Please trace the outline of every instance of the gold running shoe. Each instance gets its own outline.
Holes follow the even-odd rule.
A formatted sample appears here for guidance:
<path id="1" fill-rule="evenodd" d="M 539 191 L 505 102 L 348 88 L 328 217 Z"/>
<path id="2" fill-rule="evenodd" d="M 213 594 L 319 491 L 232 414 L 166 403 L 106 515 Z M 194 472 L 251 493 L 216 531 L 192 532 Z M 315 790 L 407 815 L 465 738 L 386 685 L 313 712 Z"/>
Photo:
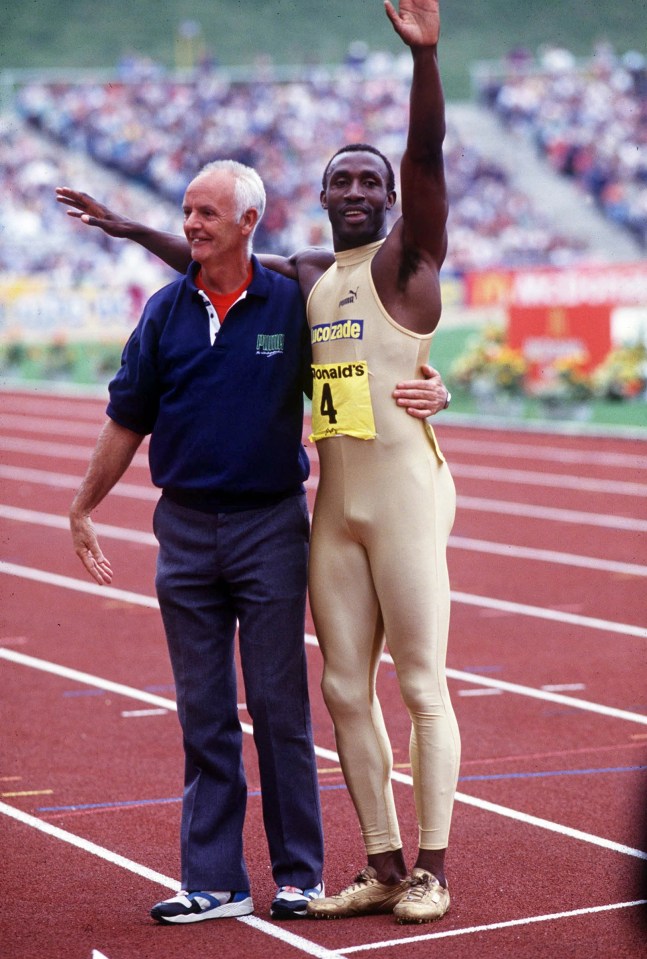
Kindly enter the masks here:
<path id="1" fill-rule="evenodd" d="M 307 916 L 315 918 L 330 919 L 351 917 L 371 914 L 391 912 L 396 904 L 407 894 L 409 887 L 409 880 L 404 880 L 396 885 L 379 883 L 376 871 L 372 866 L 367 866 L 358 874 L 353 883 L 336 895 L 309 901 L 307 907 Z"/>
<path id="2" fill-rule="evenodd" d="M 450 904 L 450 898 L 448 889 L 442 886 L 433 874 L 420 868 L 414 868 L 410 879 L 408 892 L 396 905 L 393 911 L 398 923 L 425 923 L 439 919 L 448 911 Z"/>

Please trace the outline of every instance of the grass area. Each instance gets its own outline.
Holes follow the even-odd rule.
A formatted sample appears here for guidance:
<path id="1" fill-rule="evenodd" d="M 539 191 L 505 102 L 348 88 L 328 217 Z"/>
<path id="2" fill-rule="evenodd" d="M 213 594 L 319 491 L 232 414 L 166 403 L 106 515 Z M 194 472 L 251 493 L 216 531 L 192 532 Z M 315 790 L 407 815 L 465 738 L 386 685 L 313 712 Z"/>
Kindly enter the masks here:
<path id="1" fill-rule="evenodd" d="M 384 14 L 382 0 L 329 0 L 324 6 L 317 0 L 241 0 L 235 3 L 224 0 L 120 0 L 100 4 L 93 0 L 36 0 L 30 3 L 5 5 L 0 22 L 0 70 L 23 68 L 112 68 L 131 52 L 150 57 L 169 68 L 186 62 L 187 53 L 205 51 L 224 66 L 251 64 L 262 54 L 270 55 L 276 64 L 342 61 L 352 40 L 364 40 L 372 50 L 400 50 L 402 45 Z M 607 39 L 621 53 L 631 49 L 644 50 L 645 3 L 634 0 L 617 0 L 612 4 L 597 4 L 587 0 L 524 0 L 491 0 L 486 4 L 476 4 L 462 0 L 441 3 L 442 29 L 441 62 L 447 97 L 454 100 L 469 96 L 469 65 L 476 60 L 499 59 L 516 46 L 534 51 L 543 44 L 565 46 L 579 56 L 589 55 L 596 40 Z M 180 25 L 189 21 L 197 32 L 193 40 L 179 40 Z"/>
<path id="2" fill-rule="evenodd" d="M 476 397 L 451 383 L 450 371 L 454 360 L 464 352 L 467 341 L 478 332 L 478 328 L 467 326 L 436 331 L 433 341 L 430 363 L 441 372 L 452 391 L 451 413 L 472 418 L 493 417 L 512 423 L 564 422 L 582 426 L 644 430 L 647 440 L 647 403 L 644 399 L 626 400 L 593 399 L 583 404 L 554 408 L 547 407 L 534 397 L 522 397 L 485 399 Z M 15 385 L 56 384 L 77 387 L 106 387 L 120 363 L 122 344 L 89 342 L 85 343 L 61 343 L 32 345 L 14 344 L 10 347 L 0 347 L 0 384 L 7 386 Z"/>
<path id="3" fill-rule="evenodd" d="M 501 419 L 509 423 L 518 422 L 526 424 L 535 423 L 566 423 L 583 427 L 598 427 L 626 429 L 643 431 L 647 441 L 647 401 L 638 399 L 621 401 L 595 398 L 580 404 L 574 404 L 557 407 L 548 407 L 535 398 L 525 397 L 514 403 L 505 400 L 485 402 L 462 390 L 454 389 L 452 393 L 451 412 L 475 418 L 481 417 Z"/>
<path id="4" fill-rule="evenodd" d="M 120 365 L 122 344 L 94 342 L 60 343 L 31 344 L 15 343 L 0 348 L 0 381 L 7 383 L 60 382 L 87 386 L 107 384 Z"/>

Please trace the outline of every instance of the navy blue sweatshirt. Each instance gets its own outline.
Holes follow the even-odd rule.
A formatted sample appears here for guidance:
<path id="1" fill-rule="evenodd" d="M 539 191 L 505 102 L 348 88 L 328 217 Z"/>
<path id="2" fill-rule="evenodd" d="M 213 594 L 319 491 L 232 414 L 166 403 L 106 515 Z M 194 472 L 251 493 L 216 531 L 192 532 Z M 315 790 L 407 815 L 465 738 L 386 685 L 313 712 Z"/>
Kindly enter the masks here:
<path id="1" fill-rule="evenodd" d="M 304 307 L 297 283 L 265 268 L 253 257 L 253 277 L 245 298 L 233 305 L 211 346 L 208 310 L 193 280 L 199 266 L 192 262 L 186 274 L 149 298 L 139 323 L 124 348 L 121 367 L 111 383 L 107 414 L 120 425 L 141 435 L 151 434 L 149 460 L 153 483 L 179 502 L 208 511 L 255 508 L 298 493 L 309 473 L 309 460 L 302 445 L 303 391 L 309 392 L 310 346 Z"/>

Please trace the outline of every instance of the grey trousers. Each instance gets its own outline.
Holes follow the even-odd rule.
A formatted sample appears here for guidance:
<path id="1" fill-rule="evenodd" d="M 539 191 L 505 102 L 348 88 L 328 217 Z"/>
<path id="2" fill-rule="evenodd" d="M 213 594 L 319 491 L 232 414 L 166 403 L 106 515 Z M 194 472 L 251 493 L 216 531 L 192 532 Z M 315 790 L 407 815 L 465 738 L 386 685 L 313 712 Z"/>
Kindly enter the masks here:
<path id="1" fill-rule="evenodd" d="M 181 826 L 181 882 L 186 890 L 247 890 L 250 886 L 243 850 L 243 828 L 247 798 L 235 667 L 235 632 L 239 623 L 239 648 L 246 706 L 252 719 L 261 781 L 263 818 L 275 884 L 310 888 L 322 879 L 323 849 L 320 804 L 309 707 L 304 640 L 309 521 L 303 493 L 262 509 L 212 514 L 189 509 L 162 496 L 155 511 L 154 528 L 159 544 L 156 585 L 176 685 L 178 712 L 184 739 L 185 777 Z"/>

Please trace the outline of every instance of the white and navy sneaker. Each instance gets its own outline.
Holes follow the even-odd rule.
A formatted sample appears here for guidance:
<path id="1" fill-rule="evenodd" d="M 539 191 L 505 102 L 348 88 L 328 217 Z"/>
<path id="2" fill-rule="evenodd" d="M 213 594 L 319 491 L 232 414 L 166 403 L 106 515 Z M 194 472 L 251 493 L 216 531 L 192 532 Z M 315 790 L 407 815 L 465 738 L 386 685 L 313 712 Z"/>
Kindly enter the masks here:
<path id="1" fill-rule="evenodd" d="M 174 897 L 156 904 L 151 910 L 150 916 L 158 922 L 165 924 L 182 924 L 214 919 L 247 915 L 253 913 L 253 903 L 249 891 L 215 892 L 194 891 L 192 892 L 181 892 Z"/>
<path id="2" fill-rule="evenodd" d="M 323 897 L 325 893 L 324 885 L 321 881 L 316 887 L 305 889 L 288 885 L 279 887 L 271 905 L 270 914 L 271 918 L 281 920 L 306 918 L 308 902 Z"/>

